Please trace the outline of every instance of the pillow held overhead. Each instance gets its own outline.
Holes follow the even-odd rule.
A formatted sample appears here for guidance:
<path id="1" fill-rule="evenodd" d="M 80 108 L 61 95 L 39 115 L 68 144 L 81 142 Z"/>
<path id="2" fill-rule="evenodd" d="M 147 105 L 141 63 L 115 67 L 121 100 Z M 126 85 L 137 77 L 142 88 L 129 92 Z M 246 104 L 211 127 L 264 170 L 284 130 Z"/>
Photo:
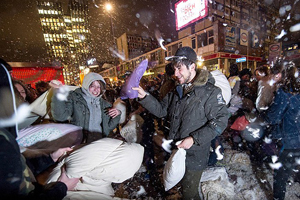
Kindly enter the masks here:
<path id="1" fill-rule="evenodd" d="M 140 80 L 142 77 L 148 66 L 148 61 L 149 60 L 145 59 L 135 68 L 133 72 L 128 78 L 125 83 L 122 87 L 120 93 L 120 97 L 122 100 L 128 98 L 133 99 L 138 97 L 138 92 L 134 90 L 132 90 L 132 87 L 139 87 L 139 84 Z"/>

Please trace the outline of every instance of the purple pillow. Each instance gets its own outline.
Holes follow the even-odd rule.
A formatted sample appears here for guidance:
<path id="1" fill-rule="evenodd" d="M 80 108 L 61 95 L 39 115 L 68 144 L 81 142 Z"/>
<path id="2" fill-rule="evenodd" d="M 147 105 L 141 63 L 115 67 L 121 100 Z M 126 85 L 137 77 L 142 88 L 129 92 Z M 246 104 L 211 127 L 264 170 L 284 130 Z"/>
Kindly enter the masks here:
<path id="1" fill-rule="evenodd" d="M 122 87 L 120 93 L 120 98 L 123 99 L 123 100 L 128 98 L 133 99 L 138 97 L 138 92 L 134 90 L 132 90 L 132 87 L 139 87 L 139 84 L 140 80 L 142 77 L 148 66 L 148 59 L 144 60 L 136 67 L 132 73 L 127 79 L 125 83 Z"/>

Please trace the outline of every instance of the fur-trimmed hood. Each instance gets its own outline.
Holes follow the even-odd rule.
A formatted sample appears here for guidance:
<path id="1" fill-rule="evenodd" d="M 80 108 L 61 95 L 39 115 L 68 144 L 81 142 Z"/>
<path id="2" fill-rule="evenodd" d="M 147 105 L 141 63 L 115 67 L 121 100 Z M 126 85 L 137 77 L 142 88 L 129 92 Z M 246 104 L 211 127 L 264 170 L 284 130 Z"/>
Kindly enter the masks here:
<path id="1" fill-rule="evenodd" d="M 187 84 L 183 87 L 182 85 L 177 85 L 176 89 L 180 97 L 184 96 L 192 91 L 195 87 L 199 87 L 203 86 L 208 82 L 214 85 L 215 81 L 210 72 L 206 70 L 201 69 L 197 69 L 196 71 L 196 75 L 192 81 L 192 82 Z"/>
<path id="2" fill-rule="evenodd" d="M 202 69 L 197 69 L 196 71 L 196 75 L 194 80 L 193 83 L 195 87 L 204 85 L 208 82 L 209 82 L 214 85 L 215 81 L 210 72 L 206 70 Z"/>

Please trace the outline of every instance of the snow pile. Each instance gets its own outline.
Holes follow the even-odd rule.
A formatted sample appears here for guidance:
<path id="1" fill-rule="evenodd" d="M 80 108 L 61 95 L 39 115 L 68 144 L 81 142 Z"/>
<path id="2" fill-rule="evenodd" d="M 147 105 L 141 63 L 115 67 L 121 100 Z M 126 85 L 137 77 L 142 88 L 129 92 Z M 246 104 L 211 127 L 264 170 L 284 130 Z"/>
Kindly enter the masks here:
<path id="1" fill-rule="evenodd" d="M 224 167 L 219 167 L 209 168 L 203 172 L 201 180 L 201 190 L 205 200 L 219 199 L 226 200 L 250 200 L 271 199 L 272 197 L 273 174 L 272 170 L 264 165 L 259 166 L 259 165 L 251 163 L 248 153 L 236 151 L 235 150 L 225 149 L 223 163 Z M 287 185 L 287 190 L 285 199 L 294 200 L 299 199 L 300 193 L 300 184 L 296 182 L 292 182 Z"/>

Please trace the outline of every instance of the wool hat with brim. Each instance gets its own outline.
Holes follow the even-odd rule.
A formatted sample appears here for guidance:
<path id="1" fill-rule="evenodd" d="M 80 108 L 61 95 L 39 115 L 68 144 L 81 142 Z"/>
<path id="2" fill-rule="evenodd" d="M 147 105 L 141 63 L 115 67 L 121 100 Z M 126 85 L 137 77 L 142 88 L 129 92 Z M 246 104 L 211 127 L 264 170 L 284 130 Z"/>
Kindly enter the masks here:
<path id="1" fill-rule="evenodd" d="M 196 63 L 197 59 L 197 55 L 193 49 L 191 47 L 185 46 L 186 47 L 182 47 L 177 50 L 174 56 L 171 56 L 164 58 L 168 61 L 176 61 L 185 60 L 183 59 L 189 60 L 195 63 Z"/>

